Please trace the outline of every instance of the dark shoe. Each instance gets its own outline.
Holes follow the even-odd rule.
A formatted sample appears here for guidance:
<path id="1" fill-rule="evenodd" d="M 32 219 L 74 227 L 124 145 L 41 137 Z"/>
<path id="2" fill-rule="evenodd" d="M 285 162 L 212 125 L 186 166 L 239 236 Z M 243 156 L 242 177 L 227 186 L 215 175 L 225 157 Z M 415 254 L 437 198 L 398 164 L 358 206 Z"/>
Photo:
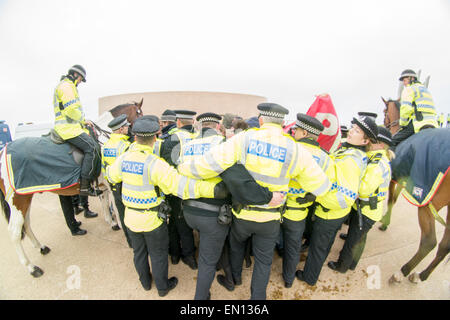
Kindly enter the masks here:
<path id="1" fill-rule="evenodd" d="M 144 284 L 141 283 L 143 288 L 145 288 L 143 289 L 147 291 L 151 290 L 152 284 L 152 276 L 150 273 L 150 279 L 149 284 L 144 285 Z"/>
<path id="2" fill-rule="evenodd" d="M 296 274 L 297 279 L 301 281 L 305 281 L 303 275 L 303 271 L 301 270 L 297 270 L 295 276 Z"/>
<path id="3" fill-rule="evenodd" d="M 74 214 L 77 215 L 83 211 L 85 210 L 81 207 L 77 205 L 78 206 L 74 206 Z"/>
<path id="4" fill-rule="evenodd" d="M 171 261 L 173 265 L 177 265 L 178 264 L 180 260 L 180 256 L 176 255 L 171 255 Z"/>
<path id="5" fill-rule="evenodd" d="M 292 283 L 289 283 L 285 281 L 284 284 L 285 284 L 285 288 L 291 288 L 292 287 Z"/>
<path id="6" fill-rule="evenodd" d="M 178 279 L 175 277 L 171 277 L 173 278 L 168 279 L 168 289 L 166 290 L 158 290 L 158 293 L 160 297 L 162 297 L 166 296 L 169 292 L 169 291 L 173 289 L 177 286 L 178 282 Z"/>
<path id="7" fill-rule="evenodd" d="M 235 278 L 233 275 L 234 284 L 237 286 L 242 285 L 242 281 L 241 277 Z"/>
<path id="8" fill-rule="evenodd" d="M 75 226 L 77 227 L 81 226 L 82 222 L 80 221 L 76 221 Z"/>
<path id="9" fill-rule="evenodd" d="M 327 265 L 328 265 L 329 268 L 333 270 L 341 273 L 345 273 L 345 271 L 341 270 L 340 265 L 339 266 L 338 262 L 329 261 Z"/>
<path id="10" fill-rule="evenodd" d="M 218 283 L 224 287 L 229 291 L 233 291 L 235 288 L 235 286 L 233 282 L 228 280 L 224 275 L 217 275 L 217 279 Z"/>
<path id="11" fill-rule="evenodd" d="M 88 232 L 87 231 L 79 228 L 77 228 L 77 229 L 71 232 L 73 236 L 77 236 L 84 235 Z"/>
<path id="12" fill-rule="evenodd" d="M 340 233 L 339 238 L 343 240 L 346 240 L 348 235 L 344 233 Z"/>
<path id="13" fill-rule="evenodd" d="M 121 229 L 119 225 L 114 225 L 113 227 L 112 225 L 112 230 L 117 231 Z"/>
<path id="14" fill-rule="evenodd" d="M 197 262 L 193 256 L 190 256 L 186 257 L 182 257 L 181 260 L 193 270 L 197 270 L 198 268 Z"/>
<path id="15" fill-rule="evenodd" d="M 93 212 L 89 210 L 90 209 L 86 207 L 84 210 L 84 217 L 87 218 L 94 218 L 98 216 L 98 214 Z"/>

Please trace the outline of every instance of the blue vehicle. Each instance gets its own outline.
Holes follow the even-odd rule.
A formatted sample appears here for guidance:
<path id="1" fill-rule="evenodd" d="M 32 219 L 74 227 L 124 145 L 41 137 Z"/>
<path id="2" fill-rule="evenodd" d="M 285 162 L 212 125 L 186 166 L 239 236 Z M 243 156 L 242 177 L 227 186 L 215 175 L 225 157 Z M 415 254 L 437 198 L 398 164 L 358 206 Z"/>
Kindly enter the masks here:
<path id="1" fill-rule="evenodd" d="M 12 140 L 11 137 L 9 126 L 6 124 L 4 120 L 0 120 L 0 150 L 9 142 Z"/>

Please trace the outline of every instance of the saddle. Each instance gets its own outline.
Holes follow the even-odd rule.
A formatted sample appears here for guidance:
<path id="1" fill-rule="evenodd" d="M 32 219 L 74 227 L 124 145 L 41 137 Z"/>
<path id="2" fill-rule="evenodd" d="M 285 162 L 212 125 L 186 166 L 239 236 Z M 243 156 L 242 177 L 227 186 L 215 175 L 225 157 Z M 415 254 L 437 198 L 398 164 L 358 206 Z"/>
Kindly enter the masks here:
<path id="1" fill-rule="evenodd" d="M 70 148 L 70 152 L 68 153 L 72 154 L 74 160 L 80 167 L 84 158 L 84 154 L 81 150 L 70 144 L 69 143 Z M 51 129 L 48 135 L 43 135 L 43 137 L 49 136 L 50 140 L 54 143 L 59 145 L 60 144 L 64 144 L 67 142 L 66 141 L 62 139 L 58 133 L 53 129 Z"/>

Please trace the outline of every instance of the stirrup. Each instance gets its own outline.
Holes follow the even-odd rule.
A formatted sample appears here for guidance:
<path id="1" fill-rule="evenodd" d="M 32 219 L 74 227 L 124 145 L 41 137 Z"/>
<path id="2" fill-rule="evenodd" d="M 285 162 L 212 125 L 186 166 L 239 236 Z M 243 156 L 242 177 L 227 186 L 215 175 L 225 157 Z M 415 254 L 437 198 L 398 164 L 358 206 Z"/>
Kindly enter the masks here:
<path id="1" fill-rule="evenodd" d="M 91 196 L 95 197 L 100 195 L 104 192 L 102 190 L 98 189 L 94 189 L 91 187 L 87 188 L 89 189 L 80 189 L 80 195 L 83 196 Z"/>

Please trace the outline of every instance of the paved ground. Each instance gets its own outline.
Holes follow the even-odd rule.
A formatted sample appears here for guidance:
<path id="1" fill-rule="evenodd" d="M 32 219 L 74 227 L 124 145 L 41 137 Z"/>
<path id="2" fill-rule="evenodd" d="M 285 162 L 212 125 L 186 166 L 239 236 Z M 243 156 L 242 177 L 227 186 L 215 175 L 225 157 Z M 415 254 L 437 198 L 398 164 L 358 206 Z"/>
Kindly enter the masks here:
<path id="1" fill-rule="evenodd" d="M 47 194 L 36 195 L 32 205 L 31 221 L 34 232 L 38 239 L 52 250 L 47 256 L 43 256 L 33 247 L 28 239 L 24 239 L 24 248 L 31 261 L 43 269 L 45 274 L 37 279 L 30 276 L 20 264 L 18 258 L 9 238 L 5 219 L 0 218 L 0 299 L 160 299 L 154 286 L 151 291 L 144 291 L 141 287 L 134 268 L 132 251 L 128 247 L 121 231 L 112 231 L 100 214 L 98 218 L 86 220 L 82 215 L 78 216 L 83 223 L 82 227 L 88 230 L 88 235 L 74 238 L 66 227 L 56 194 Z M 356 270 L 343 275 L 324 267 L 317 285 L 310 287 L 296 280 L 291 289 L 285 289 L 282 283 L 280 258 L 275 254 L 271 277 L 267 292 L 268 299 L 369 299 L 431 299 L 450 300 L 450 263 L 442 262 L 426 282 L 413 284 L 406 279 L 400 284 L 392 286 L 388 285 L 388 278 L 411 258 L 418 248 L 420 234 L 417 218 L 417 210 L 401 198 L 394 209 L 391 227 L 385 232 L 379 231 L 376 225 L 369 234 L 366 249 Z M 181 262 L 177 265 L 169 265 L 169 276 L 176 276 L 180 279 L 177 288 L 170 292 L 164 299 L 193 299 L 197 274 Z M 250 295 L 250 287 L 251 269 L 243 269 L 243 285 L 229 293 L 214 280 L 211 290 L 212 299 L 248 299 Z M 338 237 L 327 260 L 335 260 L 344 242 Z M 431 253 L 418 267 L 418 271 L 423 270 L 437 253 L 435 248 Z M 97 199 L 91 199 L 91 209 L 99 213 L 100 205 Z M 443 227 L 437 224 L 438 240 L 442 237 Z M 304 262 L 300 262 L 299 267 L 303 267 Z M 446 212 L 439 212 L 445 216 Z"/>

